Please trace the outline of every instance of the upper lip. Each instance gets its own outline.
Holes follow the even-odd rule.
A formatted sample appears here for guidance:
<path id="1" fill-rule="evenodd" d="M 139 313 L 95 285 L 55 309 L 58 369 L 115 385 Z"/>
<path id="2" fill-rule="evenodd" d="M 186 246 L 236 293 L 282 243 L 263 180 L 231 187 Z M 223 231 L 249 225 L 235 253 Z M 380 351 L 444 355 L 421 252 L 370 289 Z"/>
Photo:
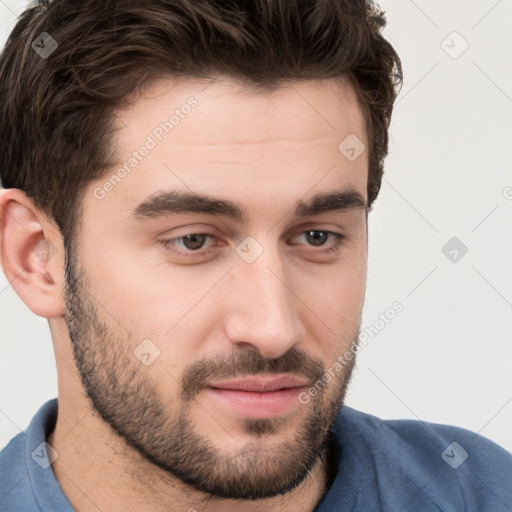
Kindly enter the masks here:
<path id="1" fill-rule="evenodd" d="M 226 380 L 207 384 L 210 387 L 220 389 L 248 391 L 263 392 L 268 392 L 288 388 L 302 387 L 308 385 L 308 381 L 300 377 L 285 375 L 280 375 L 276 376 L 253 376 L 240 379 Z"/>

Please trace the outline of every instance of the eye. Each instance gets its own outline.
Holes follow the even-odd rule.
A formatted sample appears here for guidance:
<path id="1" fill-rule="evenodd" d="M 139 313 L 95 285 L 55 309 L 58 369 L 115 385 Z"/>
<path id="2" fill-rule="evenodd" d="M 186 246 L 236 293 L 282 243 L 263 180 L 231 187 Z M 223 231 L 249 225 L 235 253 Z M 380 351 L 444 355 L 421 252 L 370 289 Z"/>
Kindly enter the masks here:
<path id="1" fill-rule="evenodd" d="M 164 248 L 180 256 L 192 256 L 204 254 L 207 250 L 202 250 L 215 245 L 224 245 L 221 243 L 213 243 L 206 245 L 208 239 L 215 239 L 216 237 L 207 233 L 191 233 L 185 235 L 160 241 Z M 325 230 L 307 230 L 296 235 L 295 239 L 303 238 L 307 243 L 300 243 L 300 245 L 308 245 L 314 253 L 323 253 L 336 252 L 346 237 L 342 234 Z M 334 239 L 330 245 L 326 244 L 330 239 Z M 299 245 L 295 242 L 291 242 L 292 245 Z"/>
<path id="2" fill-rule="evenodd" d="M 177 246 L 182 249 L 193 252 L 198 251 L 204 247 L 205 243 L 208 238 L 214 238 L 213 235 L 208 234 L 204 233 L 194 233 L 161 241 L 165 248 L 173 251 L 174 252 L 180 253 L 183 251 L 176 251 L 174 248 Z M 179 247 L 179 243 L 184 244 Z"/>
<path id="3" fill-rule="evenodd" d="M 308 230 L 301 233 L 295 238 L 305 237 L 304 238 L 308 244 L 313 247 L 323 247 L 326 243 L 328 241 L 329 237 L 334 239 L 333 243 L 328 247 L 322 250 L 326 252 L 330 252 L 338 250 L 338 249 L 345 237 L 343 234 L 329 231 L 319 230 Z"/>

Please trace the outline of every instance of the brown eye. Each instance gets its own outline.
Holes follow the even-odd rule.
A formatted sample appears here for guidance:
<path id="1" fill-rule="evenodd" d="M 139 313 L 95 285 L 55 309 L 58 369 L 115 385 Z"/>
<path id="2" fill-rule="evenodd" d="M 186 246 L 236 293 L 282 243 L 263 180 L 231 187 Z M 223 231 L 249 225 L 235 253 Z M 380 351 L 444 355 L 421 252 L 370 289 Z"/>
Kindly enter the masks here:
<path id="1" fill-rule="evenodd" d="M 306 236 L 306 238 L 311 244 L 315 246 L 319 246 L 323 245 L 328 238 L 329 234 L 328 232 L 315 230 L 310 230 L 305 232 Z"/>
<path id="2" fill-rule="evenodd" d="M 323 251 L 330 252 L 338 250 L 341 244 L 346 237 L 343 234 L 324 230 L 306 230 L 295 237 L 300 240 L 301 236 L 306 243 L 300 243 L 300 245 L 305 245 L 310 248 L 313 247 L 318 247 L 321 249 L 317 252 Z M 331 238 L 331 243 L 327 242 Z"/>
<path id="3" fill-rule="evenodd" d="M 183 237 L 182 238 L 184 246 L 188 249 L 193 250 L 199 249 L 203 246 L 208 235 L 202 234 L 190 234 Z"/>
<path id="4" fill-rule="evenodd" d="M 178 253 L 184 253 L 198 251 L 204 247 L 208 238 L 214 238 L 212 235 L 204 233 L 194 233 L 178 237 L 176 237 L 166 240 L 161 241 L 165 248 Z"/>

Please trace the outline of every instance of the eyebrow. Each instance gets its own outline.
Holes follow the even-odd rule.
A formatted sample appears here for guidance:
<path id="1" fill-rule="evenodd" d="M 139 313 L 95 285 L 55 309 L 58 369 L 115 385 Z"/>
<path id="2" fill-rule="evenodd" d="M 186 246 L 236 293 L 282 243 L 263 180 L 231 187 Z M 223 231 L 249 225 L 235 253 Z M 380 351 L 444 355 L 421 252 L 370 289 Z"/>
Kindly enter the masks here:
<path id="1" fill-rule="evenodd" d="M 150 195 L 133 209 L 131 216 L 138 220 L 156 219 L 170 214 L 189 213 L 203 213 L 231 218 L 241 223 L 247 223 L 248 219 L 246 209 L 239 202 L 214 197 L 210 195 L 198 194 L 187 191 L 177 190 L 162 190 Z M 327 192 L 315 195 L 305 202 L 299 201 L 296 206 L 294 213 L 295 217 L 302 217 L 318 215 L 327 212 L 344 211 L 352 209 L 367 209 L 367 203 L 360 193 L 352 189 Z"/>

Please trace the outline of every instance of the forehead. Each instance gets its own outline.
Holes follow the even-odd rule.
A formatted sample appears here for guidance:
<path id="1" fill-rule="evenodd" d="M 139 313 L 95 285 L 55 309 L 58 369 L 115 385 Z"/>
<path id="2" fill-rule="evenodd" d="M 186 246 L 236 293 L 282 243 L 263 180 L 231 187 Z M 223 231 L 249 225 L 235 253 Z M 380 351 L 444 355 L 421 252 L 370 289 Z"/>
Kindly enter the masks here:
<path id="1" fill-rule="evenodd" d="M 218 78 L 214 81 L 182 80 L 161 80 L 152 84 L 127 109 L 117 112 L 119 128 L 113 138 L 119 162 L 111 171 L 91 186 L 85 202 L 95 203 L 97 215 L 109 215 L 108 206 L 125 217 L 145 198 L 161 190 L 185 190 L 237 200 L 249 207 L 266 207 L 262 199 L 275 200 L 276 195 L 285 203 L 291 201 L 295 204 L 300 197 L 332 189 L 351 188 L 366 198 L 367 164 L 367 151 L 363 151 L 359 158 L 352 160 L 342 153 L 339 146 L 349 137 L 356 137 L 363 148 L 368 147 L 364 117 L 352 88 L 337 79 L 288 82 L 271 91 L 259 90 L 228 78 Z M 109 182 L 113 183 L 103 201 L 96 202 L 91 193 L 93 187 Z"/>
<path id="2" fill-rule="evenodd" d="M 364 117 L 353 89 L 345 79 L 308 80 L 285 82 L 269 90 L 225 77 L 218 77 L 210 80 L 186 79 L 160 80 L 145 88 L 130 107 L 116 114 L 120 122 L 118 136 L 119 141 L 127 145 L 138 142 L 130 136 L 138 136 L 137 131 L 148 133 L 193 99 L 198 104 L 193 109 L 186 123 L 179 123 L 166 139 L 172 143 L 253 144 L 269 141 L 278 129 L 286 126 L 286 132 L 280 136 L 295 141 L 306 140 L 327 134 L 341 136 L 344 132 L 357 133 L 362 137 L 366 137 Z"/>

